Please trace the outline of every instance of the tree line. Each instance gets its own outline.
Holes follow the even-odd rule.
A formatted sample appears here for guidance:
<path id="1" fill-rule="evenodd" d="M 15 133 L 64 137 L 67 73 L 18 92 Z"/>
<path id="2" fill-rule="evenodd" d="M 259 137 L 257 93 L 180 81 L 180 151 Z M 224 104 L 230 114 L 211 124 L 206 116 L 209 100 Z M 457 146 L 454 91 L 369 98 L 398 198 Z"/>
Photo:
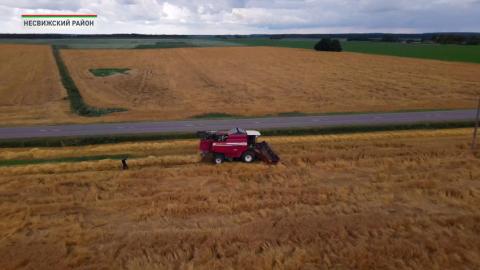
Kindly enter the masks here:
<path id="1" fill-rule="evenodd" d="M 432 41 L 436 43 L 443 44 L 452 44 L 471 45 L 479 45 L 480 43 L 480 35 L 474 36 L 467 36 L 455 35 L 451 34 L 453 35 L 435 35 L 432 37 Z"/>

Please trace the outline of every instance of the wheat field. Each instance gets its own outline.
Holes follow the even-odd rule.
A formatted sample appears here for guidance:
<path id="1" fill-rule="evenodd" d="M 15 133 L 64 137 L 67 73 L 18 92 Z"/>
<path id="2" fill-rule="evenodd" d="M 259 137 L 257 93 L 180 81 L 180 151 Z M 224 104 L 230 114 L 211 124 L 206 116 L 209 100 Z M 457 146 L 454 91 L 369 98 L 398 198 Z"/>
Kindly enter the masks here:
<path id="1" fill-rule="evenodd" d="M 332 53 L 290 48 L 255 47 L 226 47 L 220 48 L 186 48 L 155 50 L 63 50 L 62 55 L 69 68 L 74 79 L 88 103 L 98 107 L 117 107 L 128 108 L 128 112 L 109 115 L 104 118 L 112 120 L 178 119 L 212 113 L 221 113 L 246 116 L 266 115 L 297 111 L 307 113 L 387 111 L 393 110 L 470 108 L 475 106 L 475 101 L 480 93 L 480 78 L 479 65 L 350 53 Z M 88 70 L 96 68 L 131 68 L 128 74 L 105 77 L 96 77 Z"/>
<path id="2" fill-rule="evenodd" d="M 100 108 L 124 108 L 129 110 L 100 117 L 80 117 L 71 112 L 66 92 L 61 83 L 50 47 L 45 45 L 13 45 L 0 45 L 0 125 L 53 124 L 183 119 L 214 114 L 227 114 L 237 116 L 261 116 L 295 112 L 312 113 L 387 111 L 406 110 L 472 108 L 480 92 L 479 64 L 472 64 L 368 55 L 344 52 L 339 54 L 287 48 L 253 47 L 158 49 L 150 50 L 62 50 L 61 54 L 77 86 L 88 104 Z M 96 78 L 89 70 L 98 68 L 129 68 L 128 73 Z"/>
<path id="3" fill-rule="evenodd" d="M 69 163 L 0 167 L 0 269 L 318 269 L 476 269 L 480 267 L 480 160 L 469 152 L 470 129 L 457 129 L 438 131 L 385 132 L 347 135 L 280 137 L 265 138 L 283 159 L 277 167 L 260 164 L 227 163 L 217 166 L 198 162 L 197 140 L 128 143 L 82 147 L 25 149 L 3 149 L 0 153 L 0 160 L 31 159 L 106 154 L 129 154 L 130 171 L 121 171 L 119 161 L 110 160 Z"/>
<path id="4" fill-rule="evenodd" d="M 76 118 L 70 111 L 69 104 L 66 93 L 61 84 L 54 58 L 51 52 L 50 46 L 42 45 L 10 45 L 0 44 L 0 125 L 11 124 L 66 122 Z"/>

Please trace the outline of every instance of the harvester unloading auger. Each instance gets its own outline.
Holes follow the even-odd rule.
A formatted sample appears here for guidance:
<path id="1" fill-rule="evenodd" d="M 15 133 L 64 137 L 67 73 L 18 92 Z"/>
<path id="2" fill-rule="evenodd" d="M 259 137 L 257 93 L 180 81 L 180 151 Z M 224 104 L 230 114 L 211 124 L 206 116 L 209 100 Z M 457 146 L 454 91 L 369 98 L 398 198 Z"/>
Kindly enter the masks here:
<path id="1" fill-rule="evenodd" d="M 239 128 L 235 128 L 228 131 L 201 131 L 196 134 L 201 138 L 199 149 L 200 149 L 203 160 L 211 160 L 216 164 L 220 164 L 227 160 L 241 160 L 247 163 L 250 163 L 258 159 L 268 164 L 277 164 L 280 160 L 278 156 L 266 142 L 257 143 L 257 138 L 261 135 L 260 132 L 252 130 L 244 130 Z"/>

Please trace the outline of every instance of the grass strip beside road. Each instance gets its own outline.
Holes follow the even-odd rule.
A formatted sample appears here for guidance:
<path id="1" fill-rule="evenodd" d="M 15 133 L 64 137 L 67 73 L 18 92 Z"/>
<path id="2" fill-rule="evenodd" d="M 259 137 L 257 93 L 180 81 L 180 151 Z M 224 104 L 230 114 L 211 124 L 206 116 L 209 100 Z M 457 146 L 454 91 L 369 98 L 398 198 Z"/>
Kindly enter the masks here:
<path id="1" fill-rule="evenodd" d="M 67 67 L 61 57 L 59 48 L 56 46 L 52 46 L 52 50 L 59 72 L 61 79 L 62 84 L 66 90 L 70 101 L 70 106 L 72 111 L 81 116 L 92 117 L 96 117 L 115 112 L 119 112 L 126 111 L 126 109 L 120 108 L 98 108 L 90 106 L 84 101 L 82 96 L 74 81 L 70 75 Z"/>
<path id="2" fill-rule="evenodd" d="M 309 113 L 298 111 L 293 111 L 281 112 L 273 114 L 255 115 L 237 115 L 218 112 L 214 112 L 195 115 L 186 119 L 239 119 L 254 118 L 277 117 L 287 117 L 310 116 L 321 116 L 344 115 L 372 114 L 389 113 L 395 113 L 418 112 L 426 112 L 447 111 L 464 110 L 468 110 L 472 108 L 456 108 L 454 109 L 442 108 L 439 109 L 409 109 L 403 110 L 381 111 L 364 111 L 360 112 L 356 111 L 332 112 Z"/>
<path id="3" fill-rule="evenodd" d="M 349 112 L 343 113 L 306 113 L 295 111 L 291 111 L 293 112 L 282 112 L 275 114 L 269 114 L 253 116 L 240 115 L 236 115 L 224 113 L 215 112 L 211 113 L 207 113 L 196 115 L 190 118 L 191 119 L 229 119 L 236 118 L 234 119 L 251 118 L 275 117 L 281 117 L 304 116 L 324 115 L 347 114 L 361 114 L 359 113 L 347 113 Z"/>
<path id="4" fill-rule="evenodd" d="M 190 118 L 193 119 L 210 119 L 233 118 L 242 118 L 242 116 L 223 113 L 206 113 L 204 114 L 196 115 Z"/>
<path id="5" fill-rule="evenodd" d="M 162 133 L 160 134 L 145 134 L 125 135 L 103 136 L 73 137 L 49 138 L 17 139 L 8 139 L 0 140 L 0 148 L 42 147 L 53 147 L 76 146 L 107 144 L 112 144 L 126 142 L 159 141 L 164 140 L 192 139 L 197 137 L 195 133 Z M 473 127 L 474 121 L 464 121 L 462 122 L 419 123 L 411 124 L 396 124 L 382 125 L 360 126 L 344 126 L 316 128 L 280 129 L 272 129 L 260 130 L 263 136 L 287 136 L 310 135 L 317 135 L 340 134 L 372 132 L 389 131 L 412 130 L 423 130 L 446 129 Z"/>

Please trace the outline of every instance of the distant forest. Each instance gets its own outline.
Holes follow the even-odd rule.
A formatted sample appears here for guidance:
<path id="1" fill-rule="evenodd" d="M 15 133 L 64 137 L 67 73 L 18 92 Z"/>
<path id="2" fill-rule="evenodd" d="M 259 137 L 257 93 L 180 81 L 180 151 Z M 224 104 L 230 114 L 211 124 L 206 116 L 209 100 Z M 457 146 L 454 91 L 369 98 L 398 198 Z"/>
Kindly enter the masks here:
<path id="1" fill-rule="evenodd" d="M 350 41 L 370 41 L 393 42 L 405 42 L 409 43 L 418 42 L 429 42 L 443 44 L 480 45 L 480 33 L 434 33 L 412 34 L 399 34 L 377 33 L 352 33 L 350 34 L 265 34 L 243 35 L 156 35 L 134 34 L 100 34 L 96 35 L 92 34 L 83 35 L 69 34 L 0 34 L 0 39 L 38 39 L 87 38 L 124 38 L 147 39 L 164 39 L 175 38 L 175 39 L 202 38 L 236 39 L 243 38 L 259 38 L 280 39 L 311 38 L 320 39 L 325 38 L 338 39 L 342 39 Z"/>

